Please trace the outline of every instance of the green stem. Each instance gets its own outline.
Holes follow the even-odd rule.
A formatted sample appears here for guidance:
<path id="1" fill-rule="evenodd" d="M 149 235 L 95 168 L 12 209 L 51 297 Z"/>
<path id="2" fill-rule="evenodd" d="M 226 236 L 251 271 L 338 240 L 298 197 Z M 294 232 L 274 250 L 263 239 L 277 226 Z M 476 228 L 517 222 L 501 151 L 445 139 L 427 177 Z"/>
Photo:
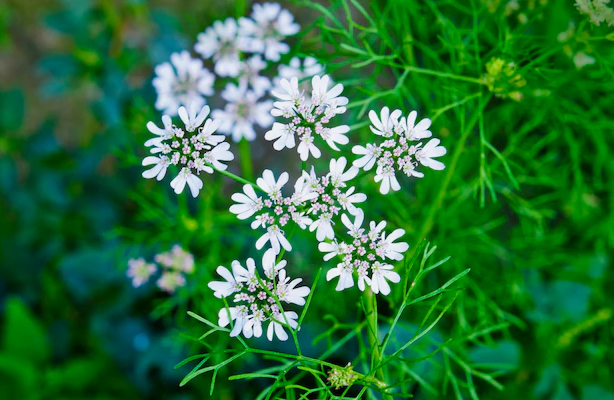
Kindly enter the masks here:
<path id="1" fill-rule="evenodd" d="M 372 359 L 371 366 L 373 367 L 380 364 L 382 356 L 380 349 L 378 335 L 378 322 L 377 301 L 376 297 L 370 288 L 365 289 L 365 304 L 366 308 L 367 330 L 368 342 L 372 350 Z M 376 376 L 378 381 L 384 382 L 384 387 L 386 382 L 385 375 L 385 367 L 381 367 L 376 370 L 374 375 Z M 383 393 L 383 399 L 385 400 L 392 399 L 392 396 L 386 393 Z"/>
<path id="2" fill-rule="evenodd" d="M 246 139 L 242 139 L 239 143 L 239 155 L 242 173 L 248 180 L 253 180 L 253 167 L 251 155 L 250 144 Z"/>
<path id="3" fill-rule="evenodd" d="M 448 78 L 450 79 L 462 81 L 483 85 L 485 84 L 481 79 L 449 73 L 432 70 L 415 67 L 407 66 L 403 68 L 408 71 L 420 74 L 435 76 L 443 78 Z"/>
<path id="4" fill-rule="evenodd" d="M 472 132 L 479 119 L 479 114 L 483 113 L 483 108 L 476 111 L 473 117 L 464 131 L 458 141 L 452 157 L 452 161 L 446 169 L 446 174 L 434 200 L 430 203 L 431 205 L 428 211 L 427 216 L 418 231 L 416 244 L 412 248 L 411 252 L 406 256 L 410 259 L 413 258 L 418 245 L 430 232 L 434 224 L 434 221 L 437 211 L 441 209 L 441 204 L 449 186 L 461 156 L 465 148 L 466 142 L 469 136 Z M 485 107 L 489 100 L 491 95 L 488 94 L 481 106 Z"/>
<path id="5" fill-rule="evenodd" d="M 216 171 L 232 179 L 241 183 L 250 185 L 256 189 L 256 190 L 263 191 L 260 187 L 258 187 L 255 183 L 248 180 L 230 172 L 226 170 L 221 170 L 213 168 L 216 170 Z"/>

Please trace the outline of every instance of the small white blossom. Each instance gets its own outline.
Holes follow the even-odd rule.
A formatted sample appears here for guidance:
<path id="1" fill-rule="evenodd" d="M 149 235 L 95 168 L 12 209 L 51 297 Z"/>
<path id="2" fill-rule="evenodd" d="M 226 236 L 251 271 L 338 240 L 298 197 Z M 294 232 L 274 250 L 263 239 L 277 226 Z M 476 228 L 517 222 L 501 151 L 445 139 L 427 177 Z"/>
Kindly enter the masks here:
<path id="1" fill-rule="evenodd" d="M 246 276 L 248 271 L 237 262 L 232 262 L 232 273 L 226 268 L 220 265 L 215 271 L 226 281 L 213 281 L 208 284 L 208 287 L 214 291 L 214 296 L 218 298 L 226 297 L 236 292 L 240 291 L 243 287 L 243 283 L 247 281 Z"/>
<path id="2" fill-rule="evenodd" d="M 242 32 L 245 37 L 241 42 L 241 49 L 249 53 L 262 53 L 266 59 L 273 61 L 280 61 L 280 54 L 286 54 L 290 49 L 289 45 L 283 42 L 286 37 L 298 33 L 300 28 L 298 24 L 294 23 L 294 19 L 291 13 L 283 8 L 278 3 L 266 3 L 264 4 L 255 4 L 250 18 L 241 18 L 239 22 Z"/>
<path id="3" fill-rule="evenodd" d="M 401 121 L 402 128 L 408 140 L 416 141 L 422 139 L 431 137 L 432 133 L 428 130 L 431 124 L 431 120 L 427 118 L 423 119 L 417 124 L 415 123 L 417 116 L 417 111 L 412 111 L 407 118 L 403 117 Z"/>
<path id="4" fill-rule="evenodd" d="M 260 101 L 261 96 L 252 90 L 248 90 L 245 81 L 238 86 L 229 83 L 222 93 L 222 97 L 228 102 L 223 110 L 214 110 L 212 115 L 214 119 L 218 119 L 222 121 L 219 132 L 232 136 L 233 142 L 238 142 L 243 138 L 249 141 L 253 141 L 256 137 L 256 133 L 254 129 L 254 125 L 258 125 L 263 128 L 267 128 L 271 126 L 274 120 L 270 114 L 273 104 L 271 100 Z"/>
<path id="5" fill-rule="evenodd" d="M 415 154 L 417 160 L 423 165 L 435 170 L 441 170 L 445 168 L 445 165 L 439 161 L 433 159 L 434 157 L 438 157 L 442 156 L 446 154 L 446 150 L 443 146 L 439 146 L 440 140 L 438 139 L 432 139 L 422 148 L 418 149 Z"/>
<path id="6" fill-rule="evenodd" d="M 248 85 L 257 95 L 261 96 L 265 94 L 267 90 L 271 88 L 271 80 L 265 76 L 260 75 L 261 71 L 266 68 L 267 64 L 261 57 L 260 55 L 254 55 L 241 64 L 241 71 L 239 75 L 239 82 Z"/>
<path id="7" fill-rule="evenodd" d="M 375 294 L 380 293 L 384 295 L 388 295 L 390 293 L 391 289 L 388 283 L 388 281 L 395 283 L 400 282 L 400 277 L 398 273 L 394 272 L 392 265 L 380 263 L 381 262 L 376 261 L 372 268 L 372 276 L 370 280 L 370 284 L 371 288 Z"/>
<path id="8" fill-rule="evenodd" d="M 156 264 L 147 263 L 142 257 L 137 259 L 131 259 L 127 262 L 129 267 L 126 274 L 132 280 L 132 284 L 135 288 L 140 286 L 147 282 L 152 275 L 156 273 L 157 269 Z"/>
<path id="9" fill-rule="evenodd" d="M 215 78 L 213 74 L 207 69 L 203 67 L 203 62 L 199 59 L 193 59 L 187 51 L 171 54 L 171 62 L 166 62 L 156 66 L 155 71 L 156 75 L 152 83 L 156 90 L 158 96 L 155 105 L 156 109 L 161 110 L 167 115 L 175 116 L 180 106 L 187 106 L 192 105 L 200 109 L 206 102 L 204 96 L 210 96 L 214 94 L 213 86 Z"/>
<path id="10" fill-rule="evenodd" d="M 286 172 L 284 172 L 280 175 L 278 180 L 276 180 L 272 171 L 267 169 L 263 173 L 262 177 L 257 179 L 256 182 L 259 187 L 272 198 L 276 198 L 281 196 L 281 190 L 289 180 L 289 174 Z"/>
<path id="11" fill-rule="evenodd" d="M 181 169 L 181 170 L 177 177 L 176 177 L 171 181 L 170 185 L 174 190 L 176 194 L 180 194 L 185 189 L 186 182 L 193 196 L 193 197 L 197 197 L 200 190 L 203 186 L 202 180 L 192 173 L 189 168 L 185 167 Z"/>
<path id="12" fill-rule="evenodd" d="M 244 193 L 236 193 L 231 196 L 231 199 L 239 204 L 232 205 L 230 208 L 230 212 L 237 214 L 237 218 L 242 220 L 251 217 L 256 212 L 263 208 L 262 198 L 256 194 L 252 186 L 248 184 L 243 187 Z"/>
<path id="13" fill-rule="evenodd" d="M 272 341 L 275 335 L 280 341 L 285 341 L 289 338 L 282 324 L 288 324 L 292 329 L 296 329 L 298 325 L 297 318 L 298 320 L 298 316 L 295 312 L 291 311 L 289 312 L 285 312 L 282 314 L 274 314 L 272 319 L 267 329 L 267 336 L 268 340 Z"/>
<path id="14" fill-rule="evenodd" d="M 175 271 L 165 271 L 162 275 L 157 282 L 157 286 L 162 290 L 172 295 L 177 289 L 177 288 L 185 286 L 186 280 L 184 276 L 181 272 Z"/>
<path id="15" fill-rule="evenodd" d="M 372 124 L 370 128 L 372 132 L 380 136 L 387 137 L 391 137 L 394 133 L 394 129 L 398 124 L 403 111 L 396 109 L 391 114 L 388 107 L 383 107 L 380 113 L 380 118 L 372 109 L 369 113 L 369 117 Z"/>
<path id="16" fill-rule="evenodd" d="M 214 69 L 215 73 L 222 77 L 236 77 L 240 74 L 241 67 L 239 44 L 242 41 L 236 20 L 232 18 L 227 18 L 224 22 L 220 21 L 216 21 L 202 33 L 198 34 L 196 43 L 194 50 L 201 55 L 204 59 L 208 59 L 212 58 L 215 64 Z"/>
<path id="17" fill-rule="evenodd" d="M 268 241 L 270 244 L 272 249 L 274 250 L 275 254 L 280 254 L 282 246 L 286 251 L 292 251 L 292 246 L 286 238 L 283 231 L 276 225 L 272 225 L 267 228 L 267 232 L 258 239 L 256 243 L 256 248 L 261 249 Z"/>

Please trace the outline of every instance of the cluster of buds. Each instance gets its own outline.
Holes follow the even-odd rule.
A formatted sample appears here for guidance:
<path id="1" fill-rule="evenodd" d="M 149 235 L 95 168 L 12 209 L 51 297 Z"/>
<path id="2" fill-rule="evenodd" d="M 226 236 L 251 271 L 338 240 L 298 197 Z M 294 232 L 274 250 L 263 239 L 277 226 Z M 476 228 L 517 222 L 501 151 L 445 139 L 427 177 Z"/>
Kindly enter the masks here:
<path id="1" fill-rule="evenodd" d="M 282 260 L 276 263 L 274 250 L 270 249 L 264 255 L 262 261 L 263 277 L 258 273 L 255 262 L 252 258 L 246 259 L 246 269 L 236 260 L 231 263 L 232 272 L 223 266 L 217 267 L 217 273 L 225 280 L 209 282 L 209 287 L 217 298 L 231 298 L 234 306 L 222 308 L 218 314 L 218 325 L 223 327 L 234 321 L 230 336 L 234 337 L 242 333 L 245 338 L 261 337 L 263 330 L 263 324 L 268 322 L 267 337 L 270 341 L 275 336 L 283 341 L 287 340 L 288 336 L 283 327 L 297 328 L 298 315 L 293 311 L 284 311 L 281 303 L 292 304 L 300 306 L 305 305 L 305 298 L 310 292 L 309 287 L 296 287 L 302 282 L 300 278 L 292 280 L 286 274 L 285 268 L 286 262 Z"/>
<path id="2" fill-rule="evenodd" d="M 299 88 L 298 78 L 294 77 L 289 80 L 284 78 L 279 81 L 283 91 L 273 90 L 272 94 L 280 100 L 274 103 L 274 107 L 271 111 L 272 116 L 285 118 L 289 120 L 286 124 L 275 122 L 272 129 L 265 134 L 265 140 L 275 141 L 273 145 L 274 149 L 280 151 L 285 148 L 294 148 L 296 144 L 296 136 L 299 142 L 297 150 L 302 161 L 306 161 L 310 154 L 315 158 L 321 157 L 321 150 L 314 144 L 316 136 L 320 137 L 333 149 L 339 151 L 337 144 L 344 145 L 350 142 L 345 134 L 349 131 L 349 126 L 343 125 L 331 128 L 326 126 L 335 115 L 345 113 L 348 99 L 340 95 L 343 90 L 343 85 L 339 84 L 328 90 L 330 80 L 327 74 L 322 77 L 317 75 L 312 78 L 312 92 L 310 98 L 306 98 L 303 90 Z"/>
<path id="3" fill-rule="evenodd" d="M 178 245 L 174 245 L 170 251 L 158 254 L 154 258 L 155 263 L 148 263 L 142 258 L 128 260 L 127 276 L 131 278 L 133 287 L 138 287 L 144 284 L 157 272 L 160 266 L 162 273 L 160 277 L 157 281 L 157 286 L 162 290 L 170 294 L 174 293 L 177 288 L 185 286 L 186 282 L 185 275 L 193 274 L 195 266 L 193 255 L 185 251 Z"/>
<path id="4" fill-rule="evenodd" d="M 353 371 L 353 367 L 349 361 L 345 367 L 341 367 L 337 366 L 329 370 L 327 380 L 335 390 L 339 390 L 342 387 L 347 387 L 352 385 L 359 377 L 357 373 Z"/>
<path id="5" fill-rule="evenodd" d="M 383 231 L 387 224 L 385 220 L 377 224 L 371 221 L 368 231 L 362 227 L 364 215 L 361 209 L 356 215 L 353 223 L 345 213 L 340 217 L 347 230 L 348 239 L 344 241 L 323 242 L 319 244 L 319 250 L 324 253 L 328 253 L 324 257 L 325 262 L 337 256 L 342 260 L 336 267 L 329 270 L 326 276 L 328 282 L 334 278 L 339 278 L 336 288 L 337 292 L 354 286 L 354 273 L 358 278 L 358 286 L 361 291 L 365 290 L 366 285 L 370 285 L 372 292 L 387 295 L 392 291 L 387 281 L 395 283 L 400 282 L 400 276 L 394 270 L 392 265 L 386 263 L 385 259 L 389 259 L 397 261 L 403 259 L 403 253 L 410 247 L 404 242 L 394 242 L 406 232 L 402 229 L 397 229 L 388 235 Z"/>
<path id="6" fill-rule="evenodd" d="M 198 176 L 202 172 L 212 174 L 215 169 L 224 170 L 228 167 L 221 162 L 234 160 L 233 154 L 229 151 L 230 145 L 224 141 L 224 136 L 214 134 L 221 122 L 217 120 L 206 119 L 210 111 L 208 105 L 199 109 L 191 106 L 189 113 L 183 106 L 179 108 L 178 113 L 184 125 L 183 129 L 173 124 L 170 116 L 166 115 L 162 117 L 164 128 L 160 128 L 152 122 L 147 123 L 148 130 L 157 136 L 145 142 L 145 146 L 151 147 L 150 151 L 153 155 L 144 158 L 142 165 L 155 165 L 150 169 L 143 172 L 143 177 L 148 178 L 156 177 L 159 181 L 163 179 L 169 166 L 174 165 L 180 168 L 180 172 L 171 182 L 171 186 L 177 194 L 181 193 L 187 184 L 195 198 L 204 184 Z"/>
<path id="7" fill-rule="evenodd" d="M 416 124 L 417 112 L 413 110 L 406 118 L 402 116 L 401 110 L 396 110 L 391 113 L 388 107 L 384 107 L 380 112 L 381 119 L 373 110 L 368 114 L 372 123 L 370 128 L 373 133 L 381 137 L 383 141 L 378 144 L 368 144 L 364 146 L 357 145 L 353 147 L 352 152 L 363 157 L 354 161 L 353 165 L 366 171 L 377 165 L 375 182 L 381 182 L 380 190 L 381 194 L 386 194 L 391 190 L 396 191 L 400 190 L 400 185 L 396 177 L 396 171 L 401 172 L 409 177 L 424 177 L 423 173 L 416 170 L 419 164 L 439 171 L 445 167 L 443 163 L 433 159 L 446 154 L 446 150 L 443 146 L 439 146 L 440 139 L 432 139 L 424 146 L 419 140 L 433 136 L 429 130 L 431 123 L 430 119 L 424 119 Z"/>
<path id="8" fill-rule="evenodd" d="M 257 179 L 257 188 L 266 194 L 260 197 L 251 185 L 245 185 L 242 193 L 235 193 L 231 199 L 237 203 L 230 207 L 230 211 L 240 219 L 246 219 L 255 215 L 254 220 L 251 225 L 253 229 L 263 228 L 268 231 L 256 242 L 256 248 L 260 249 L 268 242 L 277 255 L 283 246 L 286 251 L 291 251 L 292 247 L 285 235 L 284 228 L 291 222 L 303 229 L 309 228 L 311 232 L 316 232 L 317 241 L 334 238 L 333 219 L 343 211 L 354 214 L 360 211 L 354 204 L 366 201 L 366 195 L 359 193 L 355 193 L 355 187 L 348 187 L 347 182 L 355 177 L 358 170 L 352 166 L 346 171 L 347 160 L 342 157 L 330 161 L 330 172 L 322 177 L 317 177 L 312 167 L 311 174 L 303 171 L 302 175 L 296 182 L 294 186 L 294 194 L 288 197 L 282 195 L 281 190 L 289 180 L 289 176 L 287 172 L 282 173 L 277 181 L 271 170 L 265 170 L 262 177 Z"/>

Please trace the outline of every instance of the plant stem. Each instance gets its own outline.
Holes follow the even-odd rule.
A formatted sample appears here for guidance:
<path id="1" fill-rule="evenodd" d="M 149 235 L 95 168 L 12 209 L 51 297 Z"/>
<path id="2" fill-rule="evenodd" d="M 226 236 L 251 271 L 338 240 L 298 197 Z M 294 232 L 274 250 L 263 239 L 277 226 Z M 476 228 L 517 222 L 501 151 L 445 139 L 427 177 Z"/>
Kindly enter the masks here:
<path id="1" fill-rule="evenodd" d="M 245 178 L 249 180 L 253 180 L 253 168 L 251 155 L 250 144 L 247 140 L 243 138 L 239 143 L 239 155 L 242 174 Z"/>
<path id="2" fill-rule="evenodd" d="M 230 172 L 226 170 L 222 170 L 216 169 L 216 171 L 232 179 L 241 183 L 246 184 L 253 186 L 256 190 L 263 191 L 260 187 L 258 187 L 255 183 L 248 180 Z"/>
<path id="3" fill-rule="evenodd" d="M 377 301 L 376 297 L 370 288 L 365 289 L 365 304 L 366 308 L 367 330 L 368 342 L 372 350 L 372 360 L 371 364 L 372 368 L 380 363 L 382 356 L 380 353 L 378 334 L 378 322 Z M 386 382 L 385 375 L 385 367 L 381 367 L 376 370 L 374 374 L 380 382 Z M 383 393 L 383 399 L 387 400 L 393 397 L 387 393 Z"/>
<path id="4" fill-rule="evenodd" d="M 479 114 L 483 112 L 483 108 L 476 111 L 473 117 L 469 122 L 458 141 L 452 157 L 450 165 L 446 169 L 446 174 L 434 200 L 432 201 L 426 217 L 418 232 L 416 244 L 412 248 L 411 252 L 406 256 L 410 259 L 413 258 L 418 245 L 430 232 L 433 226 L 436 212 L 441 209 L 441 204 L 443 200 L 458 164 L 460 157 L 464 150 L 467 139 L 472 132 L 479 119 Z M 491 95 L 487 95 L 483 102 L 481 103 L 481 107 L 485 107 L 489 102 Z"/>

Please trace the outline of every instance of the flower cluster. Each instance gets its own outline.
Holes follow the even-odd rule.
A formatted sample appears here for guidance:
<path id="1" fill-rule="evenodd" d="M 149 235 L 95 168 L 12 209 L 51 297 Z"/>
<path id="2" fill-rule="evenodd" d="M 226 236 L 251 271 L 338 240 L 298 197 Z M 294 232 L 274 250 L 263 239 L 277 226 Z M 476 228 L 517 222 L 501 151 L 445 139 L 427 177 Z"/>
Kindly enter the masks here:
<path id="1" fill-rule="evenodd" d="M 614 8 L 607 7 L 611 0 L 576 0 L 576 6 L 581 13 L 588 15 L 591 23 L 597 26 L 604 22 L 609 26 L 614 26 Z"/>
<path id="2" fill-rule="evenodd" d="M 268 322 L 267 333 L 267 338 L 272 341 L 275 336 L 284 342 L 289 338 L 283 327 L 297 328 L 298 315 L 293 311 L 285 311 L 280 303 L 293 304 L 301 306 L 305 304 L 305 298 L 310 292 L 309 287 L 298 287 L 302 279 L 292 279 L 287 276 L 285 268 L 286 262 L 282 260 L 276 264 L 275 253 L 269 249 L 264 255 L 262 260 L 263 276 L 258 273 L 255 262 L 252 258 L 246 259 L 246 269 L 236 260 L 231 263 L 231 271 L 221 265 L 217 269 L 217 273 L 225 280 L 209 282 L 209 287 L 217 298 L 228 298 L 232 296 L 233 307 L 221 308 L 218 314 L 218 324 L 223 327 L 234 321 L 230 336 L 234 337 L 242 333 L 246 338 L 261 337 L 263 330 L 263 324 Z"/>
<path id="3" fill-rule="evenodd" d="M 349 237 L 346 241 L 321 242 L 318 249 L 325 254 L 324 262 L 338 256 L 343 260 L 336 267 L 329 270 L 326 276 L 328 282 L 334 278 L 339 278 L 336 288 L 337 292 L 354 286 L 354 273 L 358 278 L 358 286 L 361 291 L 365 290 L 366 285 L 370 285 L 372 292 L 388 295 L 391 290 L 388 281 L 395 283 L 400 282 L 400 275 L 393 270 L 393 266 L 384 261 L 388 259 L 397 261 L 403 259 L 403 253 L 410 247 L 404 242 L 394 242 L 406 232 L 402 229 L 397 229 L 388 235 L 383 231 L 387 224 L 385 220 L 378 224 L 371 222 L 368 230 L 362 227 L 364 215 L 360 209 L 353 223 L 345 213 L 340 217 L 347 230 Z"/>
<path id="4" fill-rule="evenodd" d="M 185 274 L 193 274 L 195 266 L 193 255 L 182 249 L 179 245 L 174 245 L 170 251 L 158 254 L 154 258 L 155 263 L 147 263 L 143 258 L 131 259 L 127 262 L 129 267 L 126 274 L 132 281 L 133 287 L 138 287 L 146 283 L 158 270 L 158 265 L 162 271 L 162 273 L 157 282 L 157 286 L 162 290 L 170 294 L 174 293 L 177 288 L 185 286 L 186 282 Z"/>
<path id="5" fill-rule="evenodd" d="M 277 181 L 271 170 L 265 170 L 262 177 L 257 179 L 257 188 L 266 195 L 259 196 L 251 185 L 245 185 L 242 193 L 236 193 L 230 198 L 237 203 L 229 208 L 240 219 L 246 219 L 255 216 L 251 225 L 253 229 L 266 228 L 266 232 L 256 243 L 256 248 L 260 249 L 268 242 L 276 255 L 280 252 L 282 247 L 291 252 L 292 247 L 285 235 L 284 229 L 290 221 L 303 229 L 309 228 L 311 232 L 316 232 L 317 241 L 334 238 L 333 220 L 344 210 L 354 215 L 360 211 L 354 204 L 366 201 L 366 195 L 355 192 L 355 187 L 348 187 L 347 182 L 355 177 L 358 170 L 351 166 L 346 172 L 347 160 L 343 157 L 330 161 L 330 172 L 322 177 L 317 177 L 313 168 L 309 174 L 305 170 L 294 186 L 293 196 L 283 196 L 281 191 L 289 179 L 288 172 L 283 172 Z"/>
<path id="6" fill-rule="evenodd" d="M 213 88 L 215 77 L 208 69 L 204 68 L 202 60 L 192 58 L 187 50 L 182 52 L 171 54 L 171 61 L 162 63 L 155 68 L 156 76 L 152 82 L 157 92 L 158 96 L 155 106 L 158 110 L 163 110 L 164 113 L 171 116 L 176 116 L 180 106 L 194 105 L 196 107 L 203 107 L 206 103 L 205 96 L 210 96 L 214 94 Z"/>
<path id="7" fill-rule="evenodd" d="M 352 152 L 363 157 L 354 161 L 353 165 L 366 171 L 377 165 L 375 182 L 381 182 L 380 189 L 381 194 L 387 194 L 390 190 L 397 191 L 401 188 L 396 176 L 397 171 L 401 172 L 410 177 L 424 177 L 423 173 L 416 169 L 419 164 L 439 171 L 445 167 L 443 163 L 433 159 L 446 154 L 446 150 L 443 146 L 439 146 L 440 139 L 432 139 L 424 146 L 420 140 L 431 137 L 432 133 L 428 130 L 431 124 L 430 119 L 424 119 L 416 124 L 417 112 L 413 110 L 406 118 L 402 116 L 401 110 L 396 110 L 391 113 L 388 107 L 383 107 L 379 117 L 374 111 L 370 111 L 369 116 L 372 123 L 370 127 L 372 132 L 384 140 L 378 144 L 369 143 L 365 146 L 358 145 L 353 147 Z"/>
<path id="8" fill-rule="evenodd" d="M 269 114 L 274 102 L 263 98 L 272 85 L 270 78 L 261 74 L 267 67 L 267 60 L 276 63 L 280 61 L 281 55 L 289 52 L 290 46 L 283 42 L 288 36 L 296 35 L 300 28 L 294 21 L 292 14 L 276 3 L 254 4 L 251 18 L 228 18 L 223 21 L 216 21 L 197 36 L 197 42 L 194 47 L 195 52 L 206 60 L 212 60 L 214 73 L 222 80 L 221 84 L 224 89 L 221 94 L 226 103 L 225 108 L 213 111 L 214 118 L 224 121 L 217 131 L 231 136 L 236 143 L 243 138 L 249 141 L 256 139 L 255 124 L 265 129 L 271 127 L 274 119 Z M 175 116 L 180 106 L 191 107 L 201 107 L 207 103 L 205 97 L 214 95 L 213 85 L 215 80 L 214 75 L 205 68 L 201 59 L 192 58 L 188 51 L 171 54 L 171 61 L 158 65 L 155 70 L 156 74 L 153 84 L 158 94 L 156 108 L 168 115 Z M 312 65 L 311 59 L 306 65 Z"/>
<path id="9" fill-rule="evenodd" d="M 265 134 L 265 140 L 274 141 L 273 148 L 279 151 L 285 148 L 295 148 L 297 138 L 300 144 L 296 147 L 302 161 L 306 161 L 310 155 L 316 158 L 321 157 L 321 151 L 315 144 L 315 139 L 318 135 L 333 149 L 339 151 L 337 144 L 344 145 L 350 141 L 345 135 L 349 130 L 349 126 L 343 125 L 330 128 L 326 126 L 334 116 L 345 113 L 348 99 L 340 95 L 343 90 L 343 85 L 337 84 L 332 89 L 328 89 L 330 79 L 327 75 L 321 76 L 317 75 L 312 78 L 312 90 L 310 98 L 305 97 L 305 91 L 299 88 L 298 80 L 296 76 L 289 80 L 284 78 L 280 80 L 281 90 L 275 90 L 271 93 L 281 101 L 274 102 L 274 107 L 270 114 L 276 117 L 283 117 L 289 121 L 285 123 L 274 123 L 271 130 Z"/>
<path id="10" fill-rule="evenodd" d="M 153 155 L 145 157 L 142 162 L 143 166 L 154 165 L 150 169 L 143 172 L 143 177 L 149 179 L 154 177 L 159 181 L 163 179 L 169 166 L 174 165 L 180 168 L 179 174 L 171 181 L 170 185 L 177 194 L 181 193 L 187 183 L 193 196 L 196 197 L 204 184 L 198 176 L 203 171 L 212 174 L 215 169 L 224 170 L 228 167 L 222 161 L 230 161 L 234 159 L 233 154 L 229 151 L 230 145 L 224 141 L 224 136 L 214 134 L 222 121 L 206 119 L 209 113 L 209 107 L 205 106 L 200 109 L 192 105 L 189 112 L 183 107 L 179 108 L 178 113 L 184 125 L 183 129 L 173 124 L 170 116 L 165 115 L 161 118 L 165 127 L 161 128 L 152 122 L 147 123 L 148 130 L 156 136 L 144 143 L 146 147 L 151 147 L 150 151 Z"/>

